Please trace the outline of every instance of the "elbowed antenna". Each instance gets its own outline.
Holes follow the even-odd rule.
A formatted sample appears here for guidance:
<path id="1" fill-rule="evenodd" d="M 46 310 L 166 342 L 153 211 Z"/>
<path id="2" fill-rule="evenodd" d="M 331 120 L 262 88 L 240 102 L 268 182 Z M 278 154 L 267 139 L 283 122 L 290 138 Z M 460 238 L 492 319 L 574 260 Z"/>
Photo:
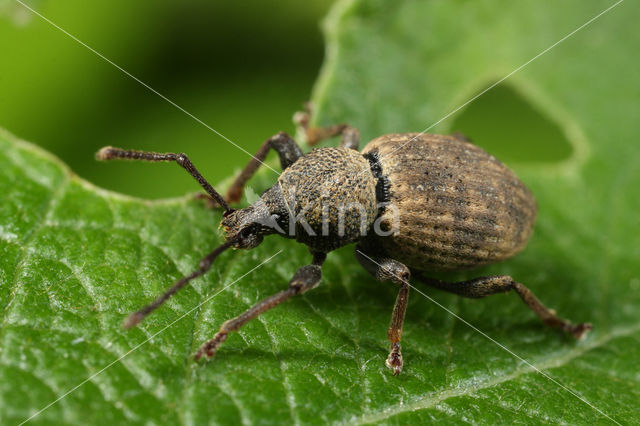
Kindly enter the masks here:
<path id="1" fill-rule="evenodd" d="M 181 289 L 192 280 L 205 274 L 210 268 L 213 262 L 218 255 L 235 244 L 237 240 L 230 240 L 219 246 L 200 261 L 198 269 L 189 275 L 182 278 L 177 281 L 164 293 L 154 301 L 128 316 L 123 323 L 123 327 L 128 329 L 133 327 L 140 323 L 143 319 Z"/>
<path id="2" fill-rule="evenodd" d="M 109 146 L 100 149 L 96 154 L 96 159 L 100 161 L 107 161 L 115 159 L 156 162 L 164 162 L 175 161 L 189 173 L 221 207 L 225 208 L 225 216 L 234 211 L 225 200 L 208 182 L 200 173 L 189 159 L 185 153 L 160 153 L 148 151 L 126 150 Z"/>

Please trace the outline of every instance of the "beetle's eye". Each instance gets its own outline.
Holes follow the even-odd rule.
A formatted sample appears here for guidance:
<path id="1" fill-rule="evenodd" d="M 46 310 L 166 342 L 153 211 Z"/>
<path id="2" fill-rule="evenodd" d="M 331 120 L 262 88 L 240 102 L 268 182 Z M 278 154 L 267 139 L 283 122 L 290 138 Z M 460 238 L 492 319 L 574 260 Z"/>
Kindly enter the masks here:
<path id="1" fill-rule="evenodd" d="M 243 238 L 247 238 L 253 234 L 255 233 L 255 231 L 254 226 L 249 226 L 245 228 L 240 232 L 240 236 Z"/>

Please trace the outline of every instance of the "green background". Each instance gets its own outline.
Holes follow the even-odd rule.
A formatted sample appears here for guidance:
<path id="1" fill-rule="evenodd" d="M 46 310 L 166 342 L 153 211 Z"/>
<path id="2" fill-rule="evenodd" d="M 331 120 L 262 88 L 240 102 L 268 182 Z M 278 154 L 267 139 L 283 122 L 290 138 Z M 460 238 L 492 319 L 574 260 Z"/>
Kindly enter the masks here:
<path id="1" fill-rule="evenodd" d="M 292 116 L 308 98 L 323 57 L 323 47 L 318 21 L 328 8 L 331 1 L 257 1 L 231 2 L 147 0 L 133 2 L 118 0 L 72 1 L 29 1 L 46 17 L 248 151 L 253 153 L 263 140 L 281 130 L 293 132 Z M 185 173 L 171 167 L 143 164 L 97 164 L 92 156 L 101 146 L 108 145 L 145 150 L 186 152 L 212 182 L 221 181 L 247 162 L 247 155 L 12 0 L 0 1 L 0 52 L 0 126 L 55 153 L 81 176 L 104 187 L 139 196 L 159 198 L 181 195 L 199 188 Z"/>

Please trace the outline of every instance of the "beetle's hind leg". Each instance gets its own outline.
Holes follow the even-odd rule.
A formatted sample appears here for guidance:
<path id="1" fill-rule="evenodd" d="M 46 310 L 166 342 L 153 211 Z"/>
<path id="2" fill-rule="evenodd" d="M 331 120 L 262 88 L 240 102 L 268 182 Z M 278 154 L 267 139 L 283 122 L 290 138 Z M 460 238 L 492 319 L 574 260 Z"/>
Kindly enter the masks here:
<path id="1" fill-rule="evenodd" d="M 322 127 L 316 127 L 310 126 L 311 118 L 311 107 L 309 101 L 305 105 L 305 111 L 297 112 L 294 116 L 294 122 L 301 127 L 305 134 L 307 143 L 312 146 L 315 145 L 323 140 L 331 138 L 338 135 L 342 136 L 341 142 L 339 147 L 343 148 L 352 149 L 358 151 L 359 147 L 360 134 L 358 130 L 346 124 L 340 124 Z"/>
<path id="2" fill-rule="evenodd" d="M 534 294 L 526 287 L 509 276 L 505 275 L 487 276 L 466 281 L 456 282 L 448 282 L 421 276 L 416 277 L 427 284 L 445 291 L 471 298 L 480 298 L 494 294 L 507 292 L 512 290 L 516 292 L 527 306 L 546 324 L 551 327 L 558 328 L 573 335 L 577 339 L 582 338 L 593 326 L 589 323 L 583 323 L 575 324 L 558 316 L 555 311 L 544 306 Z"/>
<path id="3" fill-rule="evenodd" d="M 390 350 L 389 355 L 386 361 L 386 365 L 393 370 L 393 374 L 397 375 L 402 371 L 403 365 L 403 359 L 401 351 L 401 341 L 406 310 L 408 304 L 410 271 L 408 267 L 397 261 L 389 258 L 365 254 L 362 247 L 358 245 L 355 252 L 356 257 L 360 264 L 375 278 L 380 281 L 391 281 L 400 287 L 394 306 L 391 321 L 387 333 L 388 340 L 390 341 Z"/>

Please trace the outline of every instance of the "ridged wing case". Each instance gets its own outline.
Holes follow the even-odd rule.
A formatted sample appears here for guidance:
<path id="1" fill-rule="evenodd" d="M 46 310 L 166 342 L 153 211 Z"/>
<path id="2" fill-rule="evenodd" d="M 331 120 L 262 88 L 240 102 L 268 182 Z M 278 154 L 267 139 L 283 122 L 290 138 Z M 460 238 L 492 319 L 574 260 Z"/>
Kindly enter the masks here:
<path id="1" fill-rule="evenodd" d="M 376 237 L 388 255 L 412 268 L 423 270 L 448 270 L 474 267 L 501 261 L 514 255 L 523 249 L 532 233 L 537 213 L 536 201 L 527 187 L 502 163 L 479 147 L 451 136 L 409 133 L 385 135 L 371 141 L 363 150 L 363 154 L 377 157 L 384 176 L 388 179 L 389 205 L 384 210 L 381 217 L 382 228 L 391 228 L 395 218 L 396 222 L 393 234 L 386 237 Z"/>

